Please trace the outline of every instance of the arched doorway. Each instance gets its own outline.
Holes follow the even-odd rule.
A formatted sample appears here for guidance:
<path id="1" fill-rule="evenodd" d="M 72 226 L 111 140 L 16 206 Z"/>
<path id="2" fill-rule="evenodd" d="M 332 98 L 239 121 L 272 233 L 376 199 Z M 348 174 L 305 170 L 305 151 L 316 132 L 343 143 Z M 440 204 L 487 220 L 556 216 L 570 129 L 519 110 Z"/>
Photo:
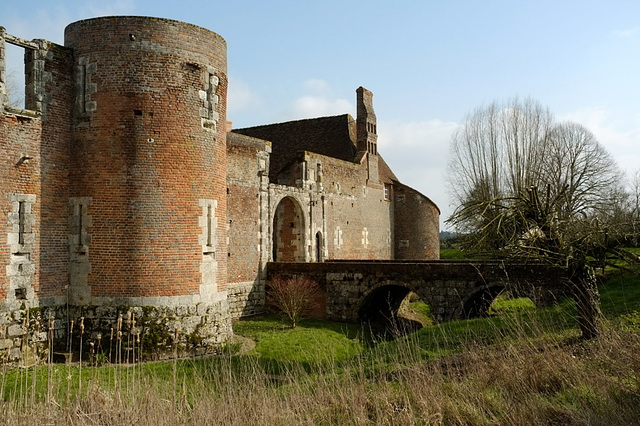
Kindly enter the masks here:
<path id="1" fill-rule="evenodd" d="M 305 262 L 304 249 L 304 231 L 302 211 L 297 201 L 289 197 L 285 197 L 280 202 L 275 210 L 273 221 L 273 261 L 290 262 Z"/>

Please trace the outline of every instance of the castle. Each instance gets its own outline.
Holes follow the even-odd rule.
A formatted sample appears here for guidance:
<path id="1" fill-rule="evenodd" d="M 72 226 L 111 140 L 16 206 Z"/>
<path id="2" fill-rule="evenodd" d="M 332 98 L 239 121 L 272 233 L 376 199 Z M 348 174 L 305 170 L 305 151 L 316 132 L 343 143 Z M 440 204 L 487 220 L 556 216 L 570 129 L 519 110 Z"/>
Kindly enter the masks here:
<path id="1" fill-rule="evenodd" d="M 71 321 L 87 327 L 87 339 L 109 334 L 118 317 L 136 318 L 144 339 L 148 330 L 154 329 L 153 343 L 168 346 L 176 336 L 190 353 L 206 353 L 232 335 L 231 319 L 264 310 L 266 262 L 320 262 L 331 259 L 438 259 L 438 207 L 428 198 L 399 181 L 377 151 L 377 124 L 370 90 L 357 88 L 357 119 L 348 114 L 232 130 L 226 114 L 227 92 L 226 42 L 219 35 L 200 27 L 168 19 L 117 16 L 72 22 L 65 30 L 65 47 L 43 40 L 28 41 L 10 35 L 0 26 L 0 202 L 5 238 L 0 239 L 0 254 L 7 271 L 0 278 L 0 347 L 13 359 L 20 359 L 23 339 L 46 342 L 50 327 L 59 345 L 69 345 Z M 25 49 L 25 108 L 16 108 L 8 104 L 5 67 L 6 42 Z"/>

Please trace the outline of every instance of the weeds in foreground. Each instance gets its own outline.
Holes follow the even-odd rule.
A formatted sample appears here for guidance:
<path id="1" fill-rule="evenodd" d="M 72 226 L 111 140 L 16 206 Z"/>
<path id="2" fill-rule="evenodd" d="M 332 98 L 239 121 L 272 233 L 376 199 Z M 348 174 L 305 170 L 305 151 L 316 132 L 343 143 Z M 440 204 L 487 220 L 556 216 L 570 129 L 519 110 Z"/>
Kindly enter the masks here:
<path id="1" fill-rule="evenodd" d="M 454 322 L 426 327 L 415 333 L 366 347 L 348 326 L 305 322 L 292 330 L 272 318 L 238 326 L 236 330 L 256 338 L 258 347 L 247 355 L 232 355 L 231 351 L 222 356 L 196 360 L 175 360 L 171 362 L 82 368 L 83 391 L 79 393 L 79 367 L 53 366 L 5 371 L 2 378 L 4 399 L 0 404 L 0 418 L 7 424 L 116 424 L 163 425 L 186 424 L 488 424 L 596 424 L 619 425 L 635 424 L 640 416 L 640 352 L 639 300 L 627 299 L 620 307 L 621 293 L 633 295 L 638 282 L 629 280 L 603 286 L 603 310 L 608 318 L 599 339 L 582 342 L 573 319 L 575 308 L 569 303 L 542 310 L 533 310 L 524 302 L 496 304 L 496 317 Z M 331 343 L 340 331 L 351 349 L 345 353 L 335 350 L 339 345 Z M 276 357 L 274 346 L 279 338 L 286 342 Z M 65 395 L 67 383 L 71 383 L 71 395 Z M 301 357 L 286 359 L 294 353 Z"/>
<path id="2" fill-rule="evenodd" d="M 640 416 L 640 362 L 636 355 L 640 349 L 640 334 L 607 329 L 597 341 L 572 343 L 562 339 L 541 341 L 521 340 L 503 345 L 470 347 L 463 352 L 425 362 L 417 340 L 409 337 L 393 345 L 383 345 L 375 356 L 365 351 L 343 363 L 322 361 L 310 369 L 299 363 L 289 363 L 278 375 L 266 371 L 258 358 L 251 356 L 226 356 L 197 361 L 151 364 L 141 370 L 134 387 L 108 388 L 97 379 L 90 381 L 83 394 L 62 405 L 44 400 L 20 404 L 10 399 L 0 404 L 0 415 L 7 424 L 33 424 L 36 418 L 42 424 L 63 423 L 73 425 L 98 424 L 312 424 L 496 424 L 633 424 Z M 171 385 L 170 375 L 178 376 Z"/>

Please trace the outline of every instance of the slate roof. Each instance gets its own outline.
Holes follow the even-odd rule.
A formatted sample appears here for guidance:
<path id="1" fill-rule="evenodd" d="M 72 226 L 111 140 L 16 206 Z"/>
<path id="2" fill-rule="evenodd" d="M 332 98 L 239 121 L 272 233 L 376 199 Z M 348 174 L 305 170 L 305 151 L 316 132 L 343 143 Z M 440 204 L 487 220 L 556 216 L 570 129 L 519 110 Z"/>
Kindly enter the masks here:
<path id="1" fill-rule="evenodd" d="M 308 151 L 347 161 L 353 161 L 356 154 L 355 133 L 354 119 L 348 114 L 316 118 L 231 130 L 233 132 L 272 142 L 272 152 L 270 158 L 270 178 L 274 179 L 292 159 L 298 151 Z M 354 128 L 350 133 L 350 127 Z"/>
<path id="2" fill-rule="evenodd" d="M 270 156 L 270 179 L 274 181 L 279 173 L 290 164 L 297 152 L 302 151 L 308 151 L 351 162 L 355 160 L 357 152 L 355 141 L 355 120 L 348 113 L 343 115 L 315 118 L 245 128 L 233 129 L 232 133 L 240 134 L 272 142 L 272 152 Z M 382 157 L 378 156 L 379 161 L 378 170 L 380 181 L 386 183 L 398 180 Z"/>

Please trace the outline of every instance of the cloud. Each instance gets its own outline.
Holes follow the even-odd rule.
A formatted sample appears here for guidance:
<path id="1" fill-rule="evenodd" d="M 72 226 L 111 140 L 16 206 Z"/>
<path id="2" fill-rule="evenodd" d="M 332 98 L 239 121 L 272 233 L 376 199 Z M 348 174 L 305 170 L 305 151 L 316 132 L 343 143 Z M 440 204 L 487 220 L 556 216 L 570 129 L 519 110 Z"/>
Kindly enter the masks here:
<path id="1" fill-rule="evenodd" d="M 236 113 L 244 110 L 261 107 L 264 103 L 261 97 L 250 88 L 246 82 L 238 78 L 230 77 L 229 80 L 228 107 L 228 113 Z"/>
<path id="2" fill-rule="evenodd" d="M 69 24 L 77 20 L 100 16 L 132 14 L 136 9 L 134 0 L 119 0 L 112 2 L 106 2 L 102 0 L 86 0 L 73 7 L 69 7 L 51 2 L 45 2 L 46 8 L 33 8 L 28 14 L 15 12 L 6 17 L 3 24 L 10 34 L 27 39 L 45 39 L 62 45 L 64 41 L 64 28 Z M 34 21 L 38 23 L 37 27 L 33 25 Z"/>
<path id="3" fill-rule="evenodd" d="M 620 30 L 616 30 L 612 32 L 613 35 L 617 37 L 623 38 L 627 38 L 632 37 L 636 35 L 640 29 L 639 27 L 635 27 L 633 28 L 626 29 Z"/>
<path id="4" fill-rule="evenodd" d="M 329 99 L 323 96 L 302 96 L 295 100 L 292 109 L 292 115 L 299 117 L 303 117 L 307 118 L 325 116 L 337 115 L 351 112 L 353 107 L 351 103 L 344 99 Z"/>
<path id="5" fill-rule="evenodd" d="M 88 16 L 97 17 L 101 16 L 122 15 L 133 13 L 136 9 L 134 0 L 119 0 L 112 2 L 105 2 L 100 0 L 96 1 L 94 0 L 89 2 L 85 1 L 83 11 Z"/>
<path id="6" fill-rule="evenodd" d="M 583 125 L 593 133 L 601 144 L 605 147 L 618 163 L 622 169 L 631 174 L 640 167 L 640 150 L 637 148 L 640 141 L 640 114 L 637 114 L 631 125 L 624 129 L 621 126 L 620 122 L 614 119 L 615 115 L 607 109 L 603 108 L 585 108 L 562 115 L 560 119 L 574 121 Z"/>
<path id="7" fill-rule="evenodd" d="M 319 79 L 310 79 L 304 82 L 304 86 L 307 90 L 308 89 L 317 93 L 323 93 L 321 94 L 327 93 L 330 89 L 329 85 L 325 80 Z"/>
<path id="8" fill-rule="evenodd" d="M 459 127 L 457 123 L 434 119 L 420 122 L 378 121 L 379 138 L 378 143 L 379 151 L 401 182 L 414 188 L 430 198 L 441 208 L 441 228 L 444 228 L 443 223 L 452 213 L 451 203 L 446 190 L 446 170 L 449 154 L 449 146 L 452 134 Z"/>
<path id="9" fill-rule="evenodd" d="M 289 120 L 336 115 L 351 113 L 354 109 L 352 102 L 334 95 L 333 91 L 329 84 L 325 80 L 319 79 L 308 79 L 303 84 L 306 93 L 296 98 L 289 107 L 284 110 L 280 115 L 281 119 Z"/>

